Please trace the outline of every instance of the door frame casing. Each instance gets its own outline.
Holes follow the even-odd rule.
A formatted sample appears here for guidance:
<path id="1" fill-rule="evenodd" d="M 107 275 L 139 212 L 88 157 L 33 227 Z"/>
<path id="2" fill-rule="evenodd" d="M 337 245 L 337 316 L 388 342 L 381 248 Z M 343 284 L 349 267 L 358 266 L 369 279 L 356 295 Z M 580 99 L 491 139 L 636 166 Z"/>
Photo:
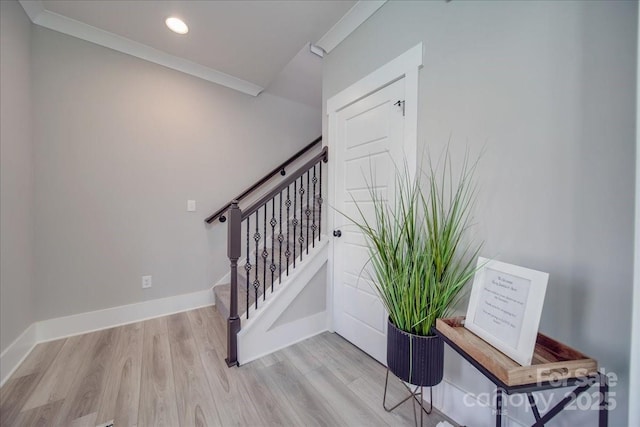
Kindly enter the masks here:
<path id="1" fill-rule="evenodd" d="M 640 410 L 637 405 L 630 404 L 633 402 L 637 402 L 640 397 L 640 90 L 640 86 L 637 84 L 636 93 L 636 161 L 635 172 L 636 176 L 635 199 L 635 222 L 634 226 L 635 230 L 634 247 L 634 273 L 632 305 L 632 313 L 631 346 L 629 356 L 629 415 L 629 425 L 639 425 L 640 421 Z M 638 56 L 640 59 L 640 27 L 638 33 Z M 640 82 L 640 65 L 637 69 L 637 81 Z M 640 8 L 637 15 L 640 21 Z"/>
<path id="2" fill-rule="evenodd" d="M 330 152 L 336 152 L 337 134 L 337 114 L 345 108 L 400 79 L 405 79 L 404 129 L 403 150 L 406 156 L 408 172 L 414 178 L 417 168 L 418 95 L 419 81 L 419 70 L 423 64 L 423 44 L 420 43 L 328 99 L 326 105 L 326 113 L 328 117 L 328 136 L 325 140 Z M 330 236 L 329 255 L 327 266 L 327 303 L 329 322 L 328 329 L 334 333 L 335 314 L 334 309 L 334 249 L 333 238 Z M 336 161 L 335 156 L 330 155 L 328 167 L 328 185 L 327 190 L 328 208 L 335 206 L 335 175 Z M 334 228 L 334 218 L 335 212 L 328 210 L 327 219 L 327 228 L 329 236 Z"/>

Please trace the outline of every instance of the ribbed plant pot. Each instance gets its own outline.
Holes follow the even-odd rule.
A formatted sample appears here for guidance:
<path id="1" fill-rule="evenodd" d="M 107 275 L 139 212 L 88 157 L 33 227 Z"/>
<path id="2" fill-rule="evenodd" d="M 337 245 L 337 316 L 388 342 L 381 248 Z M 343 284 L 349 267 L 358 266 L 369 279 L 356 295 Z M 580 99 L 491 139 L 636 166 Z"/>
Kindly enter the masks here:
<path id="1" fill-rule="evenodd" d="M 438 336 L 421 336 L 408 333 L 397 328 L 389 318 L 387 336 L 387 366 L 394 375 L 404 381 L 417 386 L 434 386 L 440 383 L 443 378 L 444 354 L 444 341 Z"/>

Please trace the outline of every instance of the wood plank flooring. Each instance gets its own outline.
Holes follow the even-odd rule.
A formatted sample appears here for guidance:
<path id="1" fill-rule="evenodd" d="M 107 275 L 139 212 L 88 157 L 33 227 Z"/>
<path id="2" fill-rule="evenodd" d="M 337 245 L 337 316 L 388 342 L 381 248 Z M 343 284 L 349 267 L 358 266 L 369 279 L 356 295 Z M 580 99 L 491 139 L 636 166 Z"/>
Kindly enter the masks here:
<path id="1" fill-rule="evenodd" d="M 386 369 L 337 334 L 325 333 L 238 368 L 228 368 L 224 362 L 226 337 L 225 323 L 214 307 L 200 309 L 51 342 L 39 344 L 0 390 L 0 423 L 3 427 L 18 426 L 101 426 L 111 423 L 116 427 L 131 426 L 185 426 L 414 426 L 413 407 L 410 401 L 391 413 L 385 412 L 381 404 Z M 405 391 L 397 381 L 390 381 L 389 402 L 395 402 L 404 397 Z M 445 419 L 435 412 L 426 418 L 427 426 L 433 426 Z"/>

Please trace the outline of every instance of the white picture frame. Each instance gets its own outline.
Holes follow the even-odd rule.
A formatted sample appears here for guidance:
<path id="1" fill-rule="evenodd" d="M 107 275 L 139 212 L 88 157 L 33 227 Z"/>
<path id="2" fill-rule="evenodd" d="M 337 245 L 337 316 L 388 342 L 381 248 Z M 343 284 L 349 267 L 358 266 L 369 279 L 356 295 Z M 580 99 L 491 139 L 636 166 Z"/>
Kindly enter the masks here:
<path id="1" fill-rule="evenodd" d="M 479 257 L 466 316 L 465 327 L 521 365 L 531 366 L 548 280 L 548 273 L 538 271 L 502 262 Z"/>

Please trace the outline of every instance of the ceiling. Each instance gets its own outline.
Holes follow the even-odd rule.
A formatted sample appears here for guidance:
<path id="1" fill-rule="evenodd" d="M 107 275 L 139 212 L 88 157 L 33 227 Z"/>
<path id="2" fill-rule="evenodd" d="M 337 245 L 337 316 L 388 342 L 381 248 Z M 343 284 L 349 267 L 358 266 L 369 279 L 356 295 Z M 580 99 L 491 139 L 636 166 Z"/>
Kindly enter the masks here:
<path id="1" fill-rule="evenodd" d="M 325 0 L 191 1 L 108 0 L 20 0 L 21 4 L 34 23 L 161 64 L 254 95 L 265 89 L 279 95 L 316 106 L 320 104 L 321 59 L 309 52 L 309 44 L 316 44 L 329 51 L 379 8 L 385 1 Z M 164 21 L 169 16 L 179 17 L 189 25 L 189 33 L 185 35 L 175 34 L 166 27 Z"/>

